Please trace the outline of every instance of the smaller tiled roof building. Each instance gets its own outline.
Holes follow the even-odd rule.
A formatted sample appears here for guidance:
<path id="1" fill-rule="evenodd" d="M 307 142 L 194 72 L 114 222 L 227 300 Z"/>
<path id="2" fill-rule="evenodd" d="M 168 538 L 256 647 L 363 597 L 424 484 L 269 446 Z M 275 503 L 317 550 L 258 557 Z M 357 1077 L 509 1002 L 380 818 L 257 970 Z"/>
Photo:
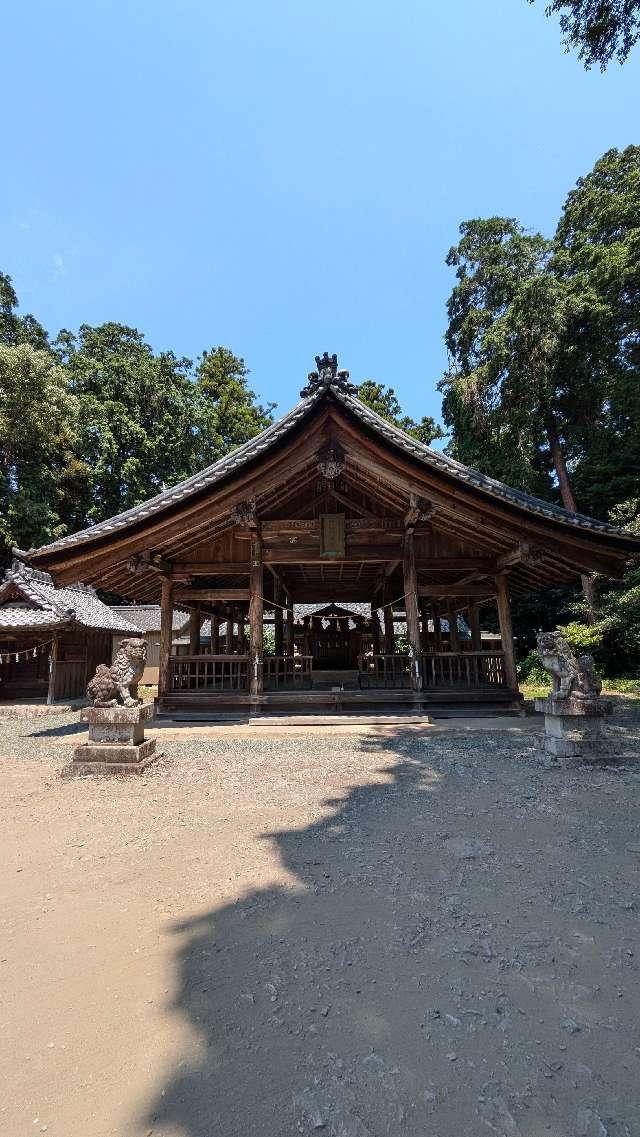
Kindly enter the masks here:
<path id="1" fill-rule="evenodd" d="M 15 560 L 0 584 L 0 702 L 21 699 L 46 699 L 51 702 L 81 697 L 98 664 L 110 662 L 112 639 L 115 632 L 119 637 L 137 635 L 137 628 L 116 609 L 102 603 L 93 588 L 77 583 L 57 589 L 48 573 L 33 569 Z"/>

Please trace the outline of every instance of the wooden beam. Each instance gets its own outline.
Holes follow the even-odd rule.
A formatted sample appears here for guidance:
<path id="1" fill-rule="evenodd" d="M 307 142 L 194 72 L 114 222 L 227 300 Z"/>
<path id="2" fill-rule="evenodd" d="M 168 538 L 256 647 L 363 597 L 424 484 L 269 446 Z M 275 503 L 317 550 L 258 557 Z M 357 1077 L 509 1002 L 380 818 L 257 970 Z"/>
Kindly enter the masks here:
<path id="1" fill-rule="evenodd" d="M 174 597 L 175 601 L 189 604 L 190 602 L 201 601 L 217 601 L 250 600 L 250 588 L 229 588 L 195 589 L 180 589 L 176 591 Z"/>
<path id="2" fill-rule="evenodd" d="M 249 562 L 235 562 L 214 561 L 210 562 L 174 562 L 171 577 L 176 581 L 198 576 L 221 575 L 237 575 L 249 573 Z"/>
<path id="3" fill-rule="evenodd" d="M 458 596 L 464 597 L 469 596 L 476 598 L 487 598 L 495 595 L 495 587 L 492 582 L 487 581 L 486 585 L 474 585 L 462 582 L 458 584 L 434 584 L 418 586 L 418 596 L 423 597 L 436 597 L 440 598 Z"/>
<path id="4" fill-rule="evenodd" d="M 422 558 L 417 556 L 416 560 L 418 573 L 425 573 L 447 571 L 474 571 L 495 573 L 497 569 L 497 558 L 490 556 L 484 556 L 454 557 L 456 556 Z"/>
<path id="5" fill-rule="evenodd" d="M 396 565 L 399 560 L 399 549 L 397 545 L 379 545 L 373 544 L 355 546 L 348 543 L 345 557 L 335 558 L 320 557 L 318 545 L 317 550 L 310 545 L 294 544 L 266 547 L 264 551 L 264 564 L 312 564 L 376 562 L 394 560 Z"/>

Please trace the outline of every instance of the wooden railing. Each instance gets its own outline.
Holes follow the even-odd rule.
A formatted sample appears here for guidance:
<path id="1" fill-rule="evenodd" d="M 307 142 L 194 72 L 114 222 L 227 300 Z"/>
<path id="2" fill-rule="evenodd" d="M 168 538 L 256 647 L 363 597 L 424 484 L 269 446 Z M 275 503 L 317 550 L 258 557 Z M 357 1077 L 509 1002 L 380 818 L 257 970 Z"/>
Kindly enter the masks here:
<path id="1" fill-rule="evenodd" d="M 465 651 L 463 652 L 443 652 L 423 653 L 421 657 L 421 676 L 423 689 L 438 688 L 456 688 L 479 689 L 490 687 L 506 687 L 503 652 Z"/>
<path id="2" fill-rule="evenodd" d="M 171 656 L 170 663 L 170 691 L 175 693 L 188 692 L 244 691 L 248 689 L 249 681 L 249 660 L 247 655 L 212 655 L 206 656 L 196 655 Z"/>
<path id="3" fill-rule="evenodd" d="M 279 656 L 265 656 L 263 662 L 263 685 L 265 690 L 285 690 L 310 689 L 312 685 L 312 673 L 313 657 L 309 655 Z"/>
<path id="4" fill-rule="evenodd" d="M 426 690 L 434 688 L 467 689 L 481 689 L 506 687 L 503 652 L 464 651 L 423 653 L 420 658 L 420 686 Z M 412 659 L 408 654 L 372 654 L 357 657 L 361 688 L 411 688 Z"/>
<path id="5" fill-rule="evenodd" d="M 392 688 L 399 689 L 411 687 L 411 669 L 412 663 L 410 655 L 390 654 L 375 654 L 371 655 L 359 655 L 358 660 L 359 679 L 361 688 Z"/>

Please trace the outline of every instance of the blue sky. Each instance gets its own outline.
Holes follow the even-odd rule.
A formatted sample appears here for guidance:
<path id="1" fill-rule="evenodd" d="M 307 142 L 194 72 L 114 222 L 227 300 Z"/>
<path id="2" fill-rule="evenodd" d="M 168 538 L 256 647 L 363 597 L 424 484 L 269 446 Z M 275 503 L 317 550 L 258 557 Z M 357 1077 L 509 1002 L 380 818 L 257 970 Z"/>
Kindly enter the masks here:
<path id="1" fill-rule="evenodd" d="M 51 330 L 114 319 L 139 327 L 154 346 L 192 357 L 221 342 L 246 358 L 255 390 L 285 411 L 295 402 L 317 352 L 336 351 L 356 382 L 369 377 L 394 386 L 407 412 L 439 414 L 438 380 L 444 368 L 445 303 L 454 277 L 443 261 L 463 218 L 504 213 L 551 234 L 568 190 L 607 148 L 637 143 L 639 50 L 624 67 L 586 73 L 575 56 L 564 54 L 556 21 L 544 17 L 544 0 L 470 0 L 381 2 L 377 0 L 234 0 L 108 0 L 26 0 L 3 9 L 3 168 L 0 180 L 0 267 L 11 274 L 22 301 Z"/>

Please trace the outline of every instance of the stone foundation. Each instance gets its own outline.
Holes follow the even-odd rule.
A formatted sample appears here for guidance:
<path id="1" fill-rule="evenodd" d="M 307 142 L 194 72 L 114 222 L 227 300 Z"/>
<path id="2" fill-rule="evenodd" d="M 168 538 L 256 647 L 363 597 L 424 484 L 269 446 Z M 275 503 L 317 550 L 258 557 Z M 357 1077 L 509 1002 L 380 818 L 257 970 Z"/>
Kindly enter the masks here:
<path id="1" fill-rule="evenodd" d="M 613 745 L 606 732 L 604 718 L 612 712 L 611 701 L 596 696 L 587 698 L 574 696 L 562 699 L 550 694 L 548 698 L 535 700 L 535 710 L 545 714 L 545 730 L 542 739 L 542 745 L 546 753 L 563 762 L 594 761 L 611 756 L 614 751 Z"/>
<path id="2" fill-rule="evenodd" d="M 76 747 L 72 765 L 69 769 L 69 774 L 101 774 L 108 775 L 134 773 L 139 775 L 159 756 L 156 752 L 156 740 L 144 738 L 144 724 L 153 714 L 153 704 L 149 702 L 131 708 L 122 706 L 106 707 L 87 707 L 82 710 L 81 719 L 89 723 L 89 737 L 87 742 Z"/>

